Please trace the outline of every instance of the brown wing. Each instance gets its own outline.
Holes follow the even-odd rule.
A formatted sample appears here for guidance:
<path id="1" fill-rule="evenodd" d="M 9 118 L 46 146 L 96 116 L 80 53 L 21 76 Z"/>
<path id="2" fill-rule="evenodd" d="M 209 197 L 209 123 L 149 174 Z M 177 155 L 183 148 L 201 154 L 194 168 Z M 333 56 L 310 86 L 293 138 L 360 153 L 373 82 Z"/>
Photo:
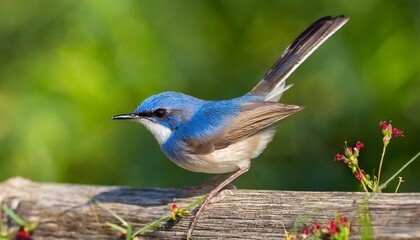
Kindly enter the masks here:
<path id="1" fill-rule="evenodd" d="M 231 144 L 238 142 L 263 130 L 271 126 L 282 119 L 294 113 L 303 109 L 303 107 L 294 105 L 289 105 L 281 104 L 273 102 L 267 102 L 254 102 L 244 105 L 241 112 L 234 122 L 231 125 L 226 133 L 221 140 L 214 143 L 217 149 L 224 148 Z"/>
<path id="2" fill-rule="evenodd" d="M 258 101 L 260 102 L 250 102 L 243 105 L 240 113 L 231 124 L 217 134 L 208 138 L 204 141 L 195 139 L 186 139 L 184 140 L 188 145 L 190 153 L 197 154 L 208 154 L 218 149 L 222 149 L 227 147 L 230 145 L 243 140 L 261 131 L 270 127 L 280 120 L 294 113 L 303 109 L 303 107 L 294 105 L 287 105 L 274 102 Z"/>

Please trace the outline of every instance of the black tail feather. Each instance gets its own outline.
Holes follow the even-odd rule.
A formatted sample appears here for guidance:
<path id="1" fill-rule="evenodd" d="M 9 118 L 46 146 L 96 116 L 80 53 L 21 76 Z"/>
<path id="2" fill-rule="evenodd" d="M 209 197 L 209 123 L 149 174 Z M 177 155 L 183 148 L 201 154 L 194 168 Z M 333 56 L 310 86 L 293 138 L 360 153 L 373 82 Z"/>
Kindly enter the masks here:
<path id="1" fill-rule="evenodd" d="M 295 39 L 292 43 L 282 54 L 266 74 L 261 82 L 252 89 L 249 93 L 250 95 L 265 96 L 267 100 L 278 101 L 283 91 L 285 91 L 285 80 L 305 59 L 327 39 L 336 31 L 348 21 L 348 18 L 341 16 L 334 17 L 328 16 L 318 20 L 311 25 Z"/>

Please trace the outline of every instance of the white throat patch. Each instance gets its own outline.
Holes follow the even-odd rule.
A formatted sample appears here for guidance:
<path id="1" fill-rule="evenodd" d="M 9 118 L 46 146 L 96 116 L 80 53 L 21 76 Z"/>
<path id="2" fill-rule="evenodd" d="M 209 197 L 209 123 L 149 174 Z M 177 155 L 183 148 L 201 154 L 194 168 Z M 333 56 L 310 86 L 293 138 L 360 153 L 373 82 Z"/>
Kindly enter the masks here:
<path id="1" fill-rule="evenodd" d="M 160 124 L 145 119 L 141 119 L 139 122 L 143 124 L 153 135 L 159 144 L 160 145 L 164 144 L 168 138 L 169 138 L 172 132 L 171 129 L 168 128 Z"/>

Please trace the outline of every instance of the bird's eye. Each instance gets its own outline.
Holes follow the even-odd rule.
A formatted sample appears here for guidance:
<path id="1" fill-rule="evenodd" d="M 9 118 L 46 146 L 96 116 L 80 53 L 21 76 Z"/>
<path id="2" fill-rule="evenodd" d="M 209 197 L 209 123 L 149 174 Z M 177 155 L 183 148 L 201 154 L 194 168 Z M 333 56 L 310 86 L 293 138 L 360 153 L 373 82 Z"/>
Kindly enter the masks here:
<path id="1" fill-rule="evenodd" d="M 156 117 L 161 118 L 165 117 L 167 113 L 168 112 L 164 109 L 158 108 L 160 109 L 155 110 L 153 113 Z"/>

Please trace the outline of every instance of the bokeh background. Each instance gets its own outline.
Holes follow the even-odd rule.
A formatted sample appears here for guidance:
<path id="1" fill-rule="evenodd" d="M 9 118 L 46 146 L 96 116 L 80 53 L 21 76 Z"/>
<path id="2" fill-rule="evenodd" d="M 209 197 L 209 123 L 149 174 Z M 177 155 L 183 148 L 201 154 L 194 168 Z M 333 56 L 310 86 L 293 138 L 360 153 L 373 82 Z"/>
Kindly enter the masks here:
<path id="1" fill-rule="evenodd" d="M 311 56 L 288 80 L 295 86 L 284 95 L 282 102 L 308 106 L 305 110 L 282 121 L 279 125 L 274 140 L 260 157 L 254 160 L 250 171 L 234 182 L 238 188 L 295 190 L 352 191 L 361 189 L 345 164 L 333 162 L 334 153 L 341 152 L 345 140 L 352 146 L 358 139 L 366 144 L 360 156 L 360 165 L 369 173 L 378 168 L 382 144 L 382 136 L 379 126 L 379 120 L 392 120 L 394 126 L 406 131 L 406 137 L 392 140 L 385 158 L 383 176 L 384 181 L 420 150 L 420 0 L 395 1 L 363 0 L 359 1 L 259 1 L 255 0 L 207 1 L 128 1 L 89 0 L 85 1 L 29 1 L 1 0 L 0 5 L 0 181 L 16 176 L 22 176 L 37 181 L 151 187 L 177 187 L 197 185 L 208 179 L 211 175 L 189 172 L 176 166 L 163 155 L 153 137 L 144 127 L 132 122 L 111 121 L 111 115 L 132 112 L 140 102 L 149 96 L 164 91 L 179 91 L 204 99 L 229 99 L 248 92 L 261 78 L 291 41 L 311 23 L 322 16 L 344 14 L 352 19 Z M 401 186 L 400 191 L 420 191 L 420 160 L 401 173 L 406 182 Z M 393 191 L 397 181 L 393 181 L 388 190 Z"/>

